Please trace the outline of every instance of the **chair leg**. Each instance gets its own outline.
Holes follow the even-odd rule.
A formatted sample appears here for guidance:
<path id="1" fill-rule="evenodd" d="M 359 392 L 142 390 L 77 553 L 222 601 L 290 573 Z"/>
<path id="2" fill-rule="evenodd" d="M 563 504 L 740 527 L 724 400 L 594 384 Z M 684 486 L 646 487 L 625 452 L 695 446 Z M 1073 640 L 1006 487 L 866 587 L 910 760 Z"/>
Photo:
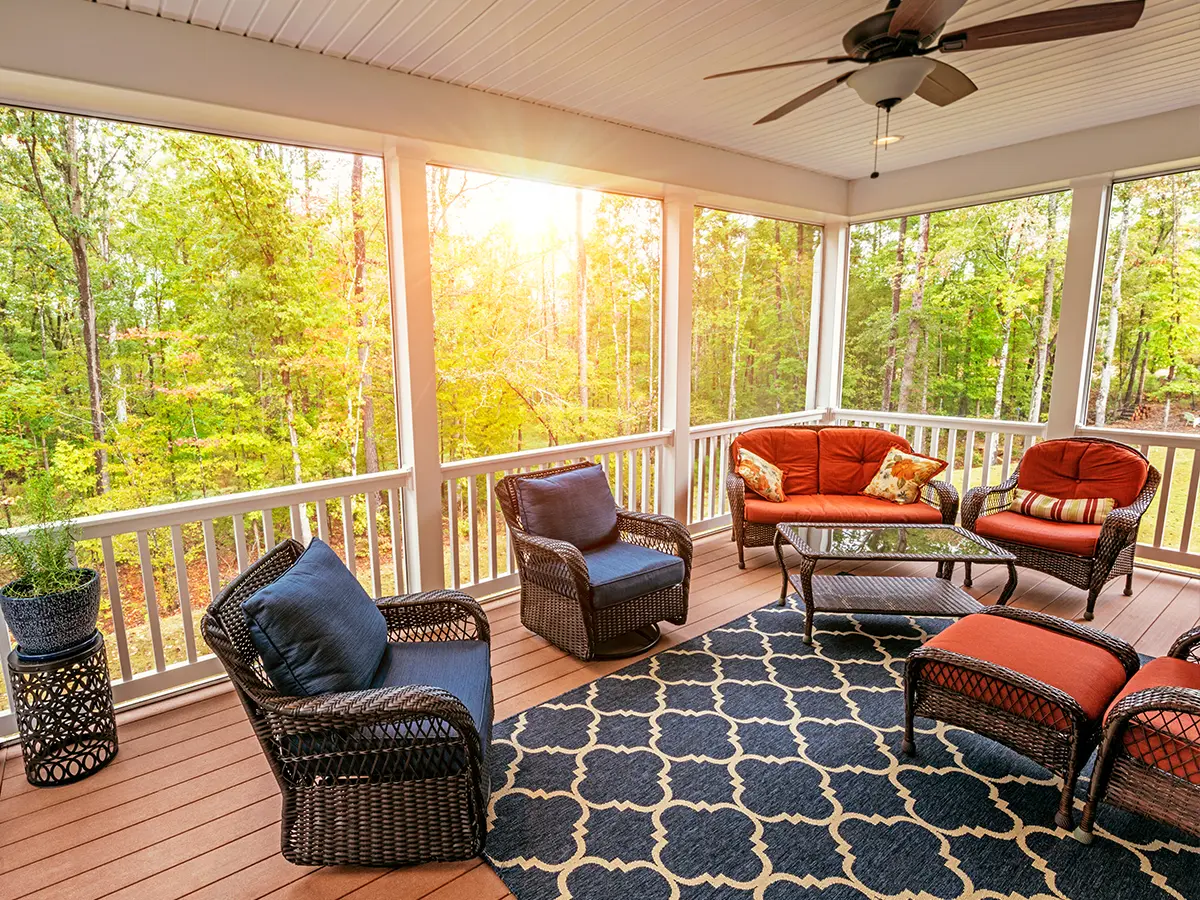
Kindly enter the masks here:
<path id="1" fill-rule="evenodd" d="M 1094 611 L 1097 597 L 1101 589 L 1101 586 L 1097 586 L 1090 589 L 1088 595 L 1086 608 L 1083 617 L 1084 621 L 1092 621 L 1094 618 Z"/>
<path id="2" fill-rule="evenodd" d="M 1133 592 L 1133 573 L 1132 571 L 1126 575 L 1126 582 L 1123 594 L 1126 596 L 1132 596 Z"/>
<path id="3" fill-rule="evenodd" d="M 737 545 L 738 553 L 738 565 L 739 569 L 745 569 L 744 550 L 743 542 L 738 541 Z"/>
<path id="4" fill-rule="evenodd" d="M 973 586 L 972 577 L 972 564 L 969 562 L 964 562 L 964 569 L 965 574 L 964 579 L 964 586 L 969 588 Z"/>

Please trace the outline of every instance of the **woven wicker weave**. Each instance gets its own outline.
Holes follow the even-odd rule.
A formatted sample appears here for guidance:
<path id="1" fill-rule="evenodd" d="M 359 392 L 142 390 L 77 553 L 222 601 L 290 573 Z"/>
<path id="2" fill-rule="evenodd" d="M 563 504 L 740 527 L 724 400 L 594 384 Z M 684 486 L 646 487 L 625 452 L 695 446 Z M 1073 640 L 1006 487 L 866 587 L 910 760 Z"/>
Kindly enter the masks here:
<path id="1" fill-rule="evenodd" d="M 687 619 L 693 540 L 684 525 L 669 517 L 617 509 L 619 539 L 681 558 L 684 563 L 684 579 L 677 585 L 605 608 L 595 609 L 587 567 L 581 552 L 569 543 L 525 532 L 516 490 L 521 480 L 542 478 L 592 465 L 587 462 L 506 476 L 495 485 L 495 493 L 504 516 L 517 563 L 521 586 L 520 608 L 522 625 L 575 657 L 588 661 L 596 657 L 601 644 L 663 621 L 684 625 Z"/>
<path id="2" fill-rule="evenodd" d="M 945 722 L 991 738 L 1030 758 L 1064 779 L 1055 821 L 1061 828 L 1071 827 L 1073 795 L 1079 772 L 1099 741 L 1100 721 L 1089 719 L 1075 699 L 1064 692 L 1012 669 L 926 644 L 911 652 L 905 666 L 905 725 L 903 748 L 909 755 L 915 752 L 913 722 L 915 715 Z M 1019 608 L 994 606 L 983 609 L 976 615 L 996 615 L 1023 621 L 1104 647 L 1121 662 L 1129 678 L 1141 664 L 1133 647 L 1111 635 L 1045 614 Z M 986 703 L 975 696 L 983 685 L 992 690 L 1000 688 L 1007 708 Z"/>
<path id="3" fill-rule="evenodd" d="M 281 696 L 271 685 L 252 641 L 240 602 L 287 571 L 304 550 L 295 540 L 281 542 L 232 582 L 207 609 L 201 624 L 204 638 L 226 667 L 283 794 L 281 850 L 287 861 L 302 865 L 394 866 L 430 861 L 465 859 L 479 855 L 484 845 L 489 784 L 486 761 L 492 718 L 490 687 L 485 732 L 479 733 L 465 704 L 445 690 L 419 686 L 393 687 L 306 697 Z M 434 591 L 375 601 L 386 620 L 390 642 L 465 640 L 491 641 L 486 615 L 475 599 L 455 591 Z"/>
<path id="4" fill-rule="evenodd" d="M 1086 557 L 989 537 L 992 542 L 1017 556 L 1017 565 L 1041 571 L 1088 592 L 1085 620 L 1093 619 L 1096 598 L 1107 582 L 1121 576 L 1126 576 L 1125 595 L 1132 595 L 1132 579 L 1138 530 L 1142 516 L 1153 500 L 1161 479 L 1160 473 L 1147 461 L 1148 473 L 1140 492 L 1129 506 L 1115 509 L 1105 518 L 1094 556 Z M 974 532 L 979 518 L 1006 511 L 1012 502 L 1020 470 L 1019 465 L 1012 475 L 998 485 L 974 488 L 967 492 L 962 505 L 962 526 Z M 1140 452 L 1126 445 L 1098 438 L 1068 438 L 1063 440 L 1117 445 L 1146 459 Z M 971 584 L 971 566 L 966 564 L 966 586 Z"/>
<path id="5" fill-rule="evenodd" d="M 1177 687 L 1156 687 L 1134 692 L 1124 697 L 1106 717 L 1103 739 L 1082 819 L 1075 837 L 1090 844 L 1099 802 L 1103 801 L 1177 827 L 1200 837 L 1200 690 Z M 1200 664 L 1200 628 L 1194 628 L 1177 639 L 1168 656 Z M 1150 760 L 1129 754 L 1126 739 L 1132 729 L 1137 729 L 1142 738 L 1142 746 L 1156 748 L 1156 756 Z M 1181 766 L 1188 778 L 1178 773 Z"/>
<path id="6" fill-rule="evenodd" d="M 745 519 L 745 481 L 736 472 L 738 462 L 731 441 L 730 446 L 730 458 L 726 478 L 726 487 L 732 523 L 733 537 L 738 546 L 739 568 L 745 569 L 744 551 L 746 547 L 772 546 L 776 534 L 775 525 L 751 522 Z M 959 504 L 958 492 L 948 482 L 934 481 L 926 485 L 921 491 L 921 501 L 940 511 L 943 524 L 953 525 L 957 517 Z M 821 425 L 784 425 L 746 431 L 787 429 L 817 432 L 829 426 Z M 870 524 L 906 524 L 902 522 L 890 523 L 883 522 Z"/>

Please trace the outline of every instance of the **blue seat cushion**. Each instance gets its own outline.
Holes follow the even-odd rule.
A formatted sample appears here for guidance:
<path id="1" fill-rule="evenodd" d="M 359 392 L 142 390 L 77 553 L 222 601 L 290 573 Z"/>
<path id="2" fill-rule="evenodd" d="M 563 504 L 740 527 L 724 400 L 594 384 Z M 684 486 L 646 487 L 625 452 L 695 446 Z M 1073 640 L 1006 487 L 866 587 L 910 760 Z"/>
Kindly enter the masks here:
<path id="1" fill-rule="evenodd" d="M 389 645 L 385 618 L 357 580 L 328 545 L 315 537 L 301 556 L 283 575 L 242 601 L 241 606 L 247 617 L 252 641 L 260 655 L 271 683 L 284 695 L 303 696 L 367 689 L 370 685 Z"/>
<path id="2" fill-rule="evenodd" d="M 389 643 L 371 687 L 428 686 L 443 689 L 458 698 L 469 711 L 478 733 L 486 740 L 492 712 L 492 694 L 489 643 L 472 639 L 410 643 Z"/>
<path id="3" fill-rule="evenodd" d="M 685 568 L 683 559 L 656 550 L 619 540 L 583 552 L 593 590 L 593 606 L 602 609 L 679 584 L 684 578 Z"/>
<path id="4" fill-rule="evenodd" d="M 604 470 L 598 466 L 589 466 L 539 478 L 523 478 L 518 480 L 516 490 L 521 520 L 525 530 L 535 535 L 564 541 L 584 550 L 613 541 L 617 536 L 617 521 L 616 506 Z"/>

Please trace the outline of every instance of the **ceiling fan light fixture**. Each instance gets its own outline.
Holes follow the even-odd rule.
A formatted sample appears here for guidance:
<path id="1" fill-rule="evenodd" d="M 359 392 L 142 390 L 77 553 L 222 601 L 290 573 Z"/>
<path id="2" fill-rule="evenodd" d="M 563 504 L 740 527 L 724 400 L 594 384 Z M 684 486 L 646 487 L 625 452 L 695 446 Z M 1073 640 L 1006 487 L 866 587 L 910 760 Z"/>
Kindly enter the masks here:
<path id="1" fill-rule="evenodd" d="M 902 57 L 876 62 L 853 73 L 847 82 L 858 94 L 863 101 L 873 106 L 889 103 L 893 104 L 913 95 L 936 66 L 934 61 L 924 57 Z"/>
<path id="2" fill-rule="evenodd" d="M 903 135 L 890 134 L 892 135 L 884 135 L 871 141 L 872 146 L 887 146 L 898 142 L 903 139 Z"/>

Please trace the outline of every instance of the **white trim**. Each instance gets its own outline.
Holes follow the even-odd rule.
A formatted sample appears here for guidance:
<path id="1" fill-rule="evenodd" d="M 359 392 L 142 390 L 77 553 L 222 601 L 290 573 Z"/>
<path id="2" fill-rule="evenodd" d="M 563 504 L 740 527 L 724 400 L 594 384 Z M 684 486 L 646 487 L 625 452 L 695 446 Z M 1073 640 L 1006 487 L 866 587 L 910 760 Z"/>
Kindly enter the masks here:
<path id="1" fill-rule="evenodd" d="M 1047 409 L 1046 435 L 1050 438 L 1070 437 L 1081 421 L 1082 409 L 1087 397 L 1097 292 L 1103 265 L 1102 257 L 1112 179 L 1111 174 L 1072 181 L 1072 202 L 1062 289 L 1050 400 Z"/>
<path id="2" fill-rule="evenodd" d="M 498 472 L 547 463 L 557 463 L 576 458 L 589 458 L 598 454 L 624 450 L 633 450 L 649 447 L 662 446 L 670 442 L 673 433 L 669 431 L 659 431 L 629 436 L 621 436 L 602 440 L 569 444 L 483 457 L 478 457 L 441 464 L 441 474 L 443 479 L 464 477 Z"/>
<path id="3" fill-rule="evenodd" d="M 835 407 L 840 403 L 842 376 L 844 333 L 844 318 L 847 301 L 850 227 L 845 218 L 827 220 L 822 238 L 820 261 L 820 283 L 819 306 L 814 304 L 814 315 L 810 326 L 816 333 L 816 353 L 808 362 L 815 372 L 811 377 L 810 403 L 819 408 Z M 814 343 L 810 334 L 810 349 Z"/>
<path id="4" fill-rule="evenodd" d="M 694 193 L 684 190 L 668 192 L 663 204 L 662 285 L 660 344 L 661 375 L 660 380 L 660 430 L 671 434 L 671 441 L 664 449 L 658 477 L 659 513 L 686 521 L 691 480 L 690 453 L 690 404 L 693 274 Z"/>

